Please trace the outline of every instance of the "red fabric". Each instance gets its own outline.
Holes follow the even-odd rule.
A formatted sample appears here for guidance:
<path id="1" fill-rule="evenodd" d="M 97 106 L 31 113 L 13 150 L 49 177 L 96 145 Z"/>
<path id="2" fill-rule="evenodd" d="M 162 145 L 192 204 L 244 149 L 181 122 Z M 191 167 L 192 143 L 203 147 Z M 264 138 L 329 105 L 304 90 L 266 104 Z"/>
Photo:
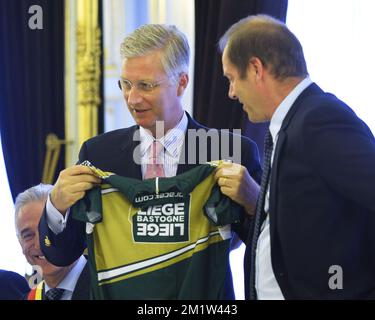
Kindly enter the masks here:
<path id="1" fill-rule="evenodd" d="M 164 149 L 162 145 L 159 141 L 154 141 L 152 145 L 151 146 L 151 152 L 148 161 L 145 177 L 145 179 L 148 179 L 158 177 L 165 177 L 165 174 L 163 164 L 160 158 L 160 154 Z M 162 155 L 164 154 L 163 152 Z"/>
<path id="2" fill-rule="evenodd" d="M 34 289 L 30 289 L 32 290 L 28 293 L 27 300 L 35 300 L 36 292 L 36 288 L 32 288 Z"/>

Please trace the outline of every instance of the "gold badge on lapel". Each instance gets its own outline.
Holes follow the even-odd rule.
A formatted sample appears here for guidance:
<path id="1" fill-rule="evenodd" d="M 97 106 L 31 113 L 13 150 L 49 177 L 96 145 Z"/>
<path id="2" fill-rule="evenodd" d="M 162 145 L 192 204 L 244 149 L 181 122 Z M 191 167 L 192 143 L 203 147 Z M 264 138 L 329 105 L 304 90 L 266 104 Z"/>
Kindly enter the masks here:
<path id="1" fill-rule="evenodd" d="M 51 246 L 51 242 L 48 237 L 47 235 L 44 240 L 44 243 L 46 247 L 50 247 Z"/>

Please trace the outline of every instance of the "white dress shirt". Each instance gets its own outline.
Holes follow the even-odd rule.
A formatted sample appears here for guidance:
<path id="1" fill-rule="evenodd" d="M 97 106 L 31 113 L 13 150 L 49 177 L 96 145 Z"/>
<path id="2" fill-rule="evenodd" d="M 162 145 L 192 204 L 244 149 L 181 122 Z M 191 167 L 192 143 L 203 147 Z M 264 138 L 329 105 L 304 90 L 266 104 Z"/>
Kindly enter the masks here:
<path id="1" fill-rule="evenodd" d="M 176 175 L 180 156 L 188 124 L 188 120 L 185 111 L 182 117 L 178 124 L 172 129 L 168 131 L 166 135 L 162 137 L 159 141 L 164 147 L 165 150 L 163 158 L 164 171 L 166 177 L 171 177 Z M 64 217 L 53 205 L 49 196 L 47 199 L 46 207 L 47 217 L 47 223 L 50 229 L 56 234 L 61 233 L 65 228 L 70 211 L 69 208 Z M 154 138 L 150 132 L 140 126 L 140 143 L 141 163 L 142 177 L 145 177 L 148 159 L 151 152 L 151 146 L 154 140 Z"/>
<path id="2" fill-rule="evenodd" d="M 57 288 L 60 288 L 65 290 L 60 300 L 71 300 L 72 298 L 73 292 L 75 288 L 80 275 L 87 262 L 86 258 L 82 256 L 78 259 L 78 260 L 76 264 L 74 266 L 68 273 L 65 277 L 57 286 Z M 45 292 L 47 293 L 51 288 L 45 282 Z"/>
<path id="3" fill-rule="evenodd" d="M 260 300 L 283 300 L 284 298 L 272 268 L 271 259 L 270 233 L 269 214 L 269 186 L 268 186 L 264 205 L 267 216 L 261 227 L 261 232 L 258 239 L 256 254 L 255 275 L 255 286 L 257 293 L 257 298 Z M 291 107 L 300 94 L 312 83 L 311 79 L 307 77 L 297 85 L 281 103 L 277 108 L 271 119 L 269 128 L 272 136 L 274 146 L 271 161 L 271 168 L 273 163 L 274 151 L 275 151 L 279 132 L 284 119 Z"/>
<path id="4" fill-rule="evenodd" d="M 158 140 L 164 147 L 164 153 L 163 151 L 160 160 L 164 167 L 164 172 L 166 177 L 172 177 L 176 175 L 180 156 L 187 128 L 188 120 L 186 114 L 184 113 L 180 121 L 173 129 L 169 130 L 165 136 Z M 155 140 L 150 131 L 140 127 L 140 146 L 141 160 L 142 176 L 144 180 L 146 172 L 148 160 L 149 156 L 151 152 L 151 146 L 154 141 Z"/>

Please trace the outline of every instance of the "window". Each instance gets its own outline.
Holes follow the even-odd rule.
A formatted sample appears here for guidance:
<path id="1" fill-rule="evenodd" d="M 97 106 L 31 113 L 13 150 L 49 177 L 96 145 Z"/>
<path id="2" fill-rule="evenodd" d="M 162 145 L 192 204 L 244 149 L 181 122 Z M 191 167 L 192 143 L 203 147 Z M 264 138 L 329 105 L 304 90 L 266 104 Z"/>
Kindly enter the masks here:
<path id="1" fill-rule="evenodd" d="M 1 142 L 0 138 L 0 202 L 1 206 L 0 217 L 0 269 L 15 271 L 22 275 L 25 275 L 27 266 L 26 261 L 22 253 L 22 251 L 15 233 L 14 214 L 14 207 L 9 187 L 9 185 L 5 167 Z"/>
<path id="2" fill-rule="evenodd" d="M 313 1 L 307 0 L 288 0 L 287 26 L 297 35 L 303 46 L 308 69 L 312 79 L 324 90 L 332 93 L 349 105 L 356 113 L 369 127 L 375 134 L 375 109 L 372 97 L 375 69 L 375 43 L 373 35 L 375 28 L 375 21 L 372 16 L 375 11 L 375 1 L 369 0 L 317 0 Z"/>

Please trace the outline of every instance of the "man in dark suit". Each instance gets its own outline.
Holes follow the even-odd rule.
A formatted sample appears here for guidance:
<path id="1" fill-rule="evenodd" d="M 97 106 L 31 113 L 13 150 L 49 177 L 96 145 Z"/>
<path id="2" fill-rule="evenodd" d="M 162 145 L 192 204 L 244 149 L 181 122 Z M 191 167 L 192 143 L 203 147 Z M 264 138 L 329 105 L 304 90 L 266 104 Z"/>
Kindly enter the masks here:
<path id="1" fill-rule="evenodd" d="M 286 25 L 268 16 L 261 15 L 245 18 L 229 28 L 220 41 L 224 74 L 230 81 L 229 96 L 242 102 L 250 120 L 254 122 L 270 121 L 265 157 L 268 161 L 264 168 L 259 198 L 248 237 L 245 261 L 245 275 L 246 297 L 253 299 L 357 299 L 375 298 L 375 199 L 374 195 L 375 177 L 375 145 L 374 136 L 364 122 L 344 103 L 331 94 L 324 92 L 309 78 L 301 45 L 295 35 L 289 31 Z"/>
<path id="2" fill-rule="evenodd" d="M 246 170 L 246 174 L 250 174 L 259 181 L 261 172 L 256 145 L 249 139 L 216 130 L 211 130 L 199 124 L 184 112 L 181 99 L 188 84 L 189 47 L 186 37 L 175 26 L 157 25 L 145 25 L 136 30 L 126 38 L 121 46 L 122 63 L 122 74 L 119 83 L 127 105 L 137 125 L 132 127 L 109 132 L 90 139 L 83 144 L 79 156 L 79 163 L 86 160 L 101 170 L 113 172 L 120 176 L 140 179 L 145 179 L 157 176 L 172 177 L 207 161 L 231 157 L 223 151 L 229 150 L 237 162 L 242 162 Z M 70 217 L 68 212 L 70 207 L 85 195 L 85 191 L 100 183 L 100 179 L 93 175 L 89 168 L 81 165 L 76 165 L 61 172 L 47 202 L 46 211 L 40 222 L 39 229 L 41 236 L 41 247 L 48 260 L 58 265 L 67 265 L 82 254 L 85 244 L 85 224 Z M 154 157 L 153 153 L 157 145 L 161 146 L 163 155 L 161 162 L 163 168 L 153 169 L 160 174 L 150 175 L 149 159 Z M 233 199 L 240 204 L 246 203 L 241 196 L 233 195 Z M 54 245 L 46 245 L 46 238 Z M 209 132 L 210 138 L 204 140 Z M 241 224 L 233 227 L 241 228 Z"/>
<path id="3" fill-rule="evenodd" d="M 47 261 L 40 249 L 38 231 L 38 224 L 44 208 L 47 197 L 52 188 L 51 185 L 41 184 L 30 188 L 19 194 L 16 199 L 15 206 L 15 219 L 17 236 L 25 256 L 27 260 L 31 265 L 36 267 L 36 271 L 42 273 L 33 276 L 43 278 L 42 282 L 28 294 L 27 298 L 33 300 L 80 300 L 89 299 L 89 275 L 86 260 L 83 256 L 80 256 L 67 266 L 61 267 L 52 264 Z M 53 292 L 57 295 L 52 297 Z"/>

